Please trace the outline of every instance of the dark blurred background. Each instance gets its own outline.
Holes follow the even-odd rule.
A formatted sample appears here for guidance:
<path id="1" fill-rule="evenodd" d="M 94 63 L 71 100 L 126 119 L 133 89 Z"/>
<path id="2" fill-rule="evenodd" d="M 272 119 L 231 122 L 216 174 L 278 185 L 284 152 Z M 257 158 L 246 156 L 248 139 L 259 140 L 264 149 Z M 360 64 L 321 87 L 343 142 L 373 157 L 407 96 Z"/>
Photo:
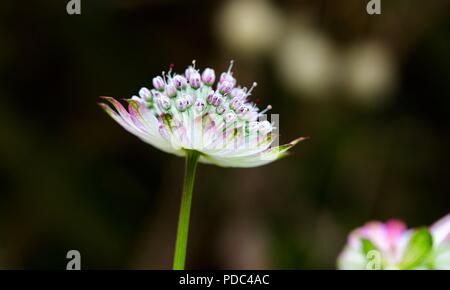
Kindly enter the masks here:
<path id="1" fill-rule="evenodd" d="M 264 167 L 249 169 L 230 169 L 201 165 L 195 189 L 187 268 L 288 269 L 335 269 L 335 261 L 351 230 L 373 219 L 400 218 L 412 226 L 427 225 L 450 211 L 449 133 L 450 125 L 450 1 L 381 0 L 383 14 L 370 16 L 366 12 L 366 0 L 324 1 L 268 1 L 260 0 L 207 1 L 81 0 L 82 15 L 67 15 L 65 1 L 2 1 L 0 12 L 0 269 L 66 269 L 66 252 L 73 248 L 81 252 L 82 269 L 167 269 L 171 267 L 183 173 L 183 160 L 156 150 L 125 131 L 97 106 L 100 94 L 128 98 L 144 86 L 151 87 L 151 78 L 173 64 L 179 73 L 196 58 L 198 66 L 226 70 L 230 58 L 235 60 L 234 74 L 241 85 L 259 84 L 254 94 L 264 106 L 270 103 L 280 115 L 281 144 L 303 135 L 311 138 L 294 148 L 290 157 Z"/>

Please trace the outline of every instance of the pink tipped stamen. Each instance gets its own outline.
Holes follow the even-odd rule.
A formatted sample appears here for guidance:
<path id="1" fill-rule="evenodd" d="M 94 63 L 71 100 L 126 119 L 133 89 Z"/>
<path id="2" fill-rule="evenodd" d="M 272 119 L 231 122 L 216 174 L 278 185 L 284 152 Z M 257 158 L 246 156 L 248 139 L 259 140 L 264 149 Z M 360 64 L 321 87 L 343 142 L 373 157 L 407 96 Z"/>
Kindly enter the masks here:
<path id="1" fill-rule="evenodd" d="M 173 70 L 175 66 L 172 62 L 169 66 L 168 75 L 170 77 Z"/>

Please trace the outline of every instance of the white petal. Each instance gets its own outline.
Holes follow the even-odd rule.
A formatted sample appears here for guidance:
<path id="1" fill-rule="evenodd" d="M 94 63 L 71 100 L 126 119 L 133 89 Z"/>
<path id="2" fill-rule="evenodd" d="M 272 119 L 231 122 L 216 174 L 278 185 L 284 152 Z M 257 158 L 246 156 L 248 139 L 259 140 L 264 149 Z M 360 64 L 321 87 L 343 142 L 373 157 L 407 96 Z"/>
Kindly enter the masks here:
<path id="1" fill-rule="evenodd" d="M 433 237 L 433 242 L 435 246 L 439 246 L 441 243 L 446 242 L 450 244 L 450 214 L 448 214 L 448 215 L 438 221 L 431 226 L 430 231 Z"/>

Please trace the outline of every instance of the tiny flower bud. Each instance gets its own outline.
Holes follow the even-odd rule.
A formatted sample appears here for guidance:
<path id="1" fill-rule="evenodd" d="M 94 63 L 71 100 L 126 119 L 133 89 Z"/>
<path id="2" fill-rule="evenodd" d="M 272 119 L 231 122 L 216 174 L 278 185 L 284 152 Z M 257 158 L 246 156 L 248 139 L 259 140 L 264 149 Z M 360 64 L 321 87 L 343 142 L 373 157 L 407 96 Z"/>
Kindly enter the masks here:
<path id="1" fill-rule="evenodd" d="M 233 98 L 230 103 L 230 108 L 235 111 L 242 105 L 242 103 L 239 98 Z"/>
<path id="2" fill-rule="evenodd" d="M 249 111 L 249 109 L 246 105 L 242 105 L 238 108 L 237 113 L 241 119 L 245 119 L 246 116 Z"/>
<path id="3" fill-rule="evenodd" d="M 234 86 L 234 84 L 232 84 L 232 83 L 228 81 L 224 81 L 219 84 L 219 90 L 222 94 L 226 94 L 230 93 L 230 92 Z"/>
<path id="4" fill-rule="evenodd" d="M 185 75 L 186 79 L 188 79 L 189 80 L 192 74 L 193 73 L 197 71 L 191 66 L 189 66 L 185 71 Z"/>
<path id="5" fill-rule="evenodd" d="M 214 83 L 215 79 L 215 74 L 214 70 L 210 68 L 206 68 L 203 72 L 202 76 L 202 80 L 206 85 L 210 86 Z"/>
<path id="6" fill-rule="evenodd" d="M 170 83 L 166 85 L 166 93 L 168 97 L 172 98 L 176 96 L 177 94 L 177 90 L 175 86 L 171 83 Z"/>
<path id="7" fill-rule="evenodd" d="M 158 92 L 160 91 L 153 90 L 152 89 L 151 94 L 154 99 L 157 99 L 161 97 L 162 95 L 163 97 L 162 93 Z"/>
<path id="8" fill-rule="evenodd" d="M 180 112 L 184 112 L 187 108 L 188 106 L 188 102 L 186 98 L 182 96 L 180 97 L 178 97 L 175 102 L 176 107 Z"/>
<path id="9" fill-rule="evenodd" d="M 212 104 L 214 95 L 217 94 L 212 90 L 208 93 L 207 100 L 208 104 Z"/>
<path id="10" fill-rule="evenodd" d="M 188 78 L 190 86 L 195 89 L 198 89 L 200 87 L 201 83 L 201 79 L 200 75 L 197 71 L 193 71 L 190 75 L 190 77 Z"/>
<path id="11" fill-rule="evenodd" d="M 210 99 L 210 104 L 212 104 L 212 105 L 217 107 L 217 106 L 221 105 L 224 101 L 221 95 L 222 94 L 216 93 L 214 93 Z"/>
<path id="12" fill-rule="evenodd" d="M 186 101 L 187 108 L 193 105 L 194 100 L 192 96 L 187 94 L 185 94 L 184 97 Z"/>
<path id="13" fill-rule="evenodd" d="M 146 88 L 145 87 L 141 88 L 139 92 L 139 96 L 143 99 L 147 101 L 151 100 L 152 96 L 150 91 Z"/>
<path id="14" fill-rule="evenodd" d="M 165 83 L 163 79 L 161 78 L 163 77 L 158 76 L 152 79 L 154 80 L 152 82 L 155 89 L 161 91 L 164 89 Z"/>
<path id="15" fill-rule="evenodd" d="M 234 87 L 236 83 L 236 79 L 230 74 L 232 73 L 225 72 L 223 73 L 222 73 L 220 77 L 220 81 L 219 81 L 220 83 L 227 82 L 231 83 L 233 87 Z"/>
<path id="16" fill-rule="evenodd" d="M 206 106 L 206 105 L 204 101 L 200 98 L 198 98 L 194 105 L 196 111 L 200 113 L 201 111 L 202 113 Z"/>
<path id="17" fill-rule="evenodd" d="M 163 95 L 161 95 L 157 100 L 158 106 L 159 106 L 161 110 L 166 111 L 170 109 L 171 105 L 171 103 L 169 98 Z"/>
<path id="18" fill-rule="evenodd" d="M 173 79 L 173 82 L 176 88 L 179 89 L 183 89 L 185 88 L 187 84 L 187 79 L 180 75 L 176 75 Z"/>
<path id="19" fill-rule="evenodd" d="M 223 102 L 224 104 L 224 99 L 220 96 L 218 97 L 216 98 L 218 99 L 213 99 L 213 105 L 217 107 L 220 106 L 222 106 Z"/>

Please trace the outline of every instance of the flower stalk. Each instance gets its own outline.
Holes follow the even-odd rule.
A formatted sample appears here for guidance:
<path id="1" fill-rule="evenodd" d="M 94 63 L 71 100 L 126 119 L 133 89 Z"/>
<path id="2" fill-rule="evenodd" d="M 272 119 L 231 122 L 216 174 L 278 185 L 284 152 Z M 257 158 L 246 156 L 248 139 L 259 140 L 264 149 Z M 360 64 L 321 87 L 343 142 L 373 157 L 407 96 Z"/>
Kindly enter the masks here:
<path id="1" fill-rule="evenodd" d="M 181 200 L 180 210 L 179 214 L 177 235 L 175 249 L 173 264 L 173 270 L 184 270 L 185 266 L 186 254 L 190 219 L 190 215 L 192 200 L 193 189 L 195 178 L 197 164 L 200 156 L 200 152 L 193 150 L 186 150 L 185 168 L 184 185 Z"/>

